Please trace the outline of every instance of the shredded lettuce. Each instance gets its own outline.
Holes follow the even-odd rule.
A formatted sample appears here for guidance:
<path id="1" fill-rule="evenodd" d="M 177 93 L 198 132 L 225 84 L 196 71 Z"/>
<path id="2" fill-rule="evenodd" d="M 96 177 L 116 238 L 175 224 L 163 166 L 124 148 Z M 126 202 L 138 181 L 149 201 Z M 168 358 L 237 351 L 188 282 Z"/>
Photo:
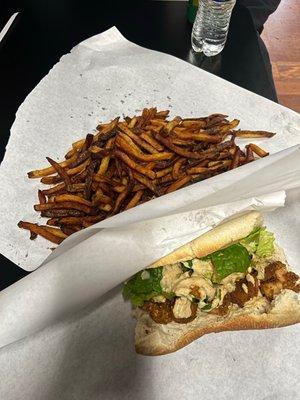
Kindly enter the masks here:
<path id="1" fill-rule="evenodd" d="M 133 305 L 138 306 L 142 306 L 145 301 L 149 300 L 154 297 L 162 294 L 163 292 L 160 282 L 162 278 L 163 274 L 163 267 L 159 267 L 145 270 L 149 273 L 149 277 L 144 280 L 142 275 L 144 271 L 142 271 L 134 275 L 130 280 L 125 283 L 123 290 L 123 295 L 125 298 L 130 300 Z"/>
<path id="2" fill-rule="evenodd" d="M 208 257 L 212 261 L 215 270 L 213 278 L 213 282 L 219 283 L 226 277 L 233 273 L 239 273 L 237 272 L 245 273 L 250 265 L 251 261 L 251 257 L 248 251 L 243 245 L 237 243 L 215 252 L 205 257 L 207 261 Z"/>
<path id="3" fill-rule="evenodd" d="M 269 256 L 273 254 L 275 249 L 274 247 L 274 243 L 275 239 L 273 233 L 269 232 L 265 229 L 261 229 L 258 245 L 256 251 L 256 255 L 259 257 L 265 257 Z"/>
<path id="4" fill-rule="evenodd" d="M 224 249 L 215 252 L 200 259 L 206 261 L 211 261 L 214 267 L 214 273 L 212 277 L 207 275 L 207 277 L 216 283 L 220 283 L 223 279 L 233 273 L 241 272 L 246 273 L 247 269 L 250 265 L 251 261 L 251 253 L 262 258 L 274 254 L 274 237 L 273 233 L 268 232 L 264 226 L 256 229 L 238 243 L 233 244 Z M 140 272 L 134 275 L 125 285 L 123 289 L 123 293 L 124 297 L 130 300 L 133 305 L 138 306 L 142 306 L 144 302 L 158 295 L 163 295 L 168 298 L 175 297 L 174 293 L 167 294 L 163 292 L 160 282 L 163 276 L 163 267 L 148 269 Z M 181 263 L 183 272 L 188 271 L 192 272 L 193 264 L 192 259 Z"/>
<path id="5" fill-rule="evenodd" d="M 191 260 L 186 260 L 188 261 L 183 261 L 180 263 L 183 270 L 185 273 L 187 270 L 191 270 L 193 267 L 193 261 Z"/>
<path id="6" fill-rule="evenodd" d="M 205 311 L 209 311 L 212 307 L 212 303 L 209 303 L 204 306 L 200 308 L 202 309 L 200 310 Z"/>
<path id="7" fill-rule="evenodd" d="M 274 252 L 274 241 L 275 239 L 273 233 L 267 231 L 265 227 L 255 229 L 250 235 L 240 241 L 240 244 L 247 248 L 250 253 L 255 254 L 259 257 L 263 258 L 272 255 Z"/>

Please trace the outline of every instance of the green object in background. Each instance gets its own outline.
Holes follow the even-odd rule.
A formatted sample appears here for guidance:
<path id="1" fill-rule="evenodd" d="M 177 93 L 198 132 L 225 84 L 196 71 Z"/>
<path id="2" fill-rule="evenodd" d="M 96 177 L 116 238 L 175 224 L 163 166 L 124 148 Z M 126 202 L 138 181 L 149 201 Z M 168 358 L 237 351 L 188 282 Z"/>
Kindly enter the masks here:
<path id="1" fill-rule="evenodd" d="M 192 23 L 194 22 L 196 15 L 198 7 L 199 1 L 200 0 L 189 0 L 187 12 L 187 17 L 189 22 Z"/>

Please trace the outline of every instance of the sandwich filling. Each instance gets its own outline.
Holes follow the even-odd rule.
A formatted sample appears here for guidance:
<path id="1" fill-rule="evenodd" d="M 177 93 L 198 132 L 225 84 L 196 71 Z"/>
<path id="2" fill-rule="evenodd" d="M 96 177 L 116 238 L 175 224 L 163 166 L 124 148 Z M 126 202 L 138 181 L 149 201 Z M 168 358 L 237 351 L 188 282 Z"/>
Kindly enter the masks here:
<path id="1" fill-rule="evenodd" d="M 295 273 L 288 271 L 286 265 L 282 262 L 283 258 L 280 249 L 274 244 L 274 235 L 262 227 L 256 229 L 245 238 L 220 250 L 201 258 L 197 258 L 155 268 L 146 269 L 136 274 L 125 285 L 123 291 L 124 297 L 130 300 L 133 306 L 144 310 L 156 323 L 167 324 L 171 322 L 188 323 L 192 321 L 201 313 L 209 313 L 222 316 L 226 316 L 232 307 L 243 307 L 252 301 L 261 299 L 269 305 L 285 288 L 299 293 L 300 289 L 300 279 Z"/>

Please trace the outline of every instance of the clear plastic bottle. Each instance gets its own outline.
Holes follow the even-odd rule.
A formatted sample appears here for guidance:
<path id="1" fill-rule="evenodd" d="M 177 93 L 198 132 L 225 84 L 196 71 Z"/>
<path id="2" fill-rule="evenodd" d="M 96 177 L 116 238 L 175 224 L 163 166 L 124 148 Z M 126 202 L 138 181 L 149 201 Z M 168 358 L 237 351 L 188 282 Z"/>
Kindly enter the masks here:
<path id="1" fill-rule="evenodd" d="M 192 47 L 195 52 L 202 52 L 207 56 L 212 56 L 220 53 L 223 49 L 226 42 L 227 34 L 232 11 L 235 4 L 236 0 L 199 0 L 199 6 L 196 18 L 193 26 L 191 39 Z"/>

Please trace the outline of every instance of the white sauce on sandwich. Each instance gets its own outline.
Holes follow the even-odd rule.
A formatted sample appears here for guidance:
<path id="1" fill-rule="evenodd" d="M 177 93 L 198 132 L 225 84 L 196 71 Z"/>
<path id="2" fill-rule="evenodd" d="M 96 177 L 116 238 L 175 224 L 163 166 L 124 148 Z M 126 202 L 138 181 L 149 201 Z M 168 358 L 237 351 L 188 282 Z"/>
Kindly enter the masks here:
<path id="1" fill-rule="evenodd" d="M 191 315 L 192 314 L 191 309 L 191 304 L 190 300 L 184 297 L 181 297 L 176 299 L 175 304 L 173 308 L 173 313 L 176 319 L 177 318 L 189 318 Z"/>

